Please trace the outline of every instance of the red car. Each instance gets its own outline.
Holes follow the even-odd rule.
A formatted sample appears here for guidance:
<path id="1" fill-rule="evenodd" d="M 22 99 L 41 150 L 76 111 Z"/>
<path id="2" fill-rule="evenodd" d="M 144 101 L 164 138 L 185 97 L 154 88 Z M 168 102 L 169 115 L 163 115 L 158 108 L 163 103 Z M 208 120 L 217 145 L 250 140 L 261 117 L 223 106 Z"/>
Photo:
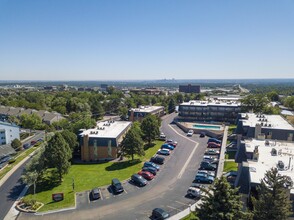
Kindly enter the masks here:
<path id="1" fill-rule="evenodd" d="M 154 175 L 147 171 L 142 171 L 142 170 L 137 173 L 147 180 L 152 180 L 154 177 Z"/>
<path id="2" fill-rule="evenodd" d="M 222 146 L 220 144 L 213 142 L 208 142 L 208 147 L 213 148 L 219 148 Z"/>
<path id="3" fill-rule="evenodd" d="M 178 143 L 175 141 L 169 139 L 169 140 L 166 141 L 166 143 L 173 146 L 174 147 L 176 147 Z"/>
<path id="4" fill-rule="evenodd" d="M 32 142 L 29 144 L 34 145 L 38 142 L 34 141 L 30 141 Z"/>

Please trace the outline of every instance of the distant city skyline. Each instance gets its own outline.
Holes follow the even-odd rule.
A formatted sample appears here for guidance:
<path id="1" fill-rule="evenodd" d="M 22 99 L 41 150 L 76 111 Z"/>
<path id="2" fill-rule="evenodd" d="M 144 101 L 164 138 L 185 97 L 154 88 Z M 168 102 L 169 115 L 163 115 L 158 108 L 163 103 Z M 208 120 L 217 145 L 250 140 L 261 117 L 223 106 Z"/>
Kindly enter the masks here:
<path id="1" fill-rule="evenodd" d="M 14 1 L 0 0 L 0 80 L 48 80 L 52 81 L 85 80 L 148 80 L 171 79 L 253 79 L 294 78 L 294 1 L 287 0 L 281 1 L 270 0 L 224 1 L 160 1 L 150 0 L 146 1 L 128 0 L 124 1 L 116 0 L 98 1 L 90 0 L 86 1 L 70 0 Z"/>

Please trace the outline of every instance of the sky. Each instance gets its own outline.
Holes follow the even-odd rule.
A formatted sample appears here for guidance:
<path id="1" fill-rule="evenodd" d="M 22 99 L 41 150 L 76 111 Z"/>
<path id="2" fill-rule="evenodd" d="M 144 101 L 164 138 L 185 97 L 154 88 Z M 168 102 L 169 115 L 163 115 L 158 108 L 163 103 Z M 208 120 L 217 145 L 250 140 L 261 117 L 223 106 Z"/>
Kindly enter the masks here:
<path id="1" fill-rule="evenodd" d="M 170 0 L 50 0 L 0 0 L 0 80 L 103 80 L 180 79 L 230 79 L 275 78 L 294 78 L 294 0 L 180 0 L 176 1 Z"/>

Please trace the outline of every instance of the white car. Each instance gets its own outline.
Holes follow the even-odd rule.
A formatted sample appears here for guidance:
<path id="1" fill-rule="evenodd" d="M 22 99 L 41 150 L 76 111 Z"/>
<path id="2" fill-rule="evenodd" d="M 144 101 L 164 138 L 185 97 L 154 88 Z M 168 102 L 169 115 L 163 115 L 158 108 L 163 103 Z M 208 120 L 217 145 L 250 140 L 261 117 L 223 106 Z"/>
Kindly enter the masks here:
<path id="1" fill-rule="evenodd" d="M 187 134 L 187 136 L 191 136 L 195 133 L 194 132 L 193 130 L 189 130 Z"/>
<path id="2" fill-rule="evenodd" d="M 170 155 L 170 150 L 163 148 L 164 149 L 159 149 L 157 152 L 157 154 L 163 155 L 167 155 L 165 156 Z"/>
<path id="3" fill-rule="evenodd" d="M 202 192 L 200 188 L 196 187 L 191 187 L 193 186 L 189 187 L 188 192 L 187 190 L 187 195 L 194 198 L 198 198 L 201 197 Z"/>
<path id="4" fill-rule="evenodd" d="M 163 133 L 161 133 L 159 139 L 162 140 L 166 140 L 166 135 Z"/>

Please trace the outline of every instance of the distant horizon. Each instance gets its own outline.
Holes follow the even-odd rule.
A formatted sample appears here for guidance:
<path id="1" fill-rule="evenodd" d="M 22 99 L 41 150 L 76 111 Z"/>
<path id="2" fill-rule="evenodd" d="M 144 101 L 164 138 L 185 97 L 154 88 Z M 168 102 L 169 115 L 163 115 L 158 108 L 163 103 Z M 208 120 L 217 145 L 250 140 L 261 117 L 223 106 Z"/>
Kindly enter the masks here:
<path id="1" fill-rule="evenodd" d="M 61 1 L 54 0 L 48 1 L 20 0 L 8 1 L 0 1 L 0 74 L 2 80 L 72 81 L 91 80 L 111 81 L 126 80 L 154 80 L 178 78 L 211 80 L 240 79 L 285 79 L 292 78 L 294 74 L 294 1 L 280 1 L 272 0 L 220 1 L 216 0 L 208 1 L 174 0 L 166 1 L 148 0 L 150 1 L 118 0 L 96 1 L 65 0 Z"/>

